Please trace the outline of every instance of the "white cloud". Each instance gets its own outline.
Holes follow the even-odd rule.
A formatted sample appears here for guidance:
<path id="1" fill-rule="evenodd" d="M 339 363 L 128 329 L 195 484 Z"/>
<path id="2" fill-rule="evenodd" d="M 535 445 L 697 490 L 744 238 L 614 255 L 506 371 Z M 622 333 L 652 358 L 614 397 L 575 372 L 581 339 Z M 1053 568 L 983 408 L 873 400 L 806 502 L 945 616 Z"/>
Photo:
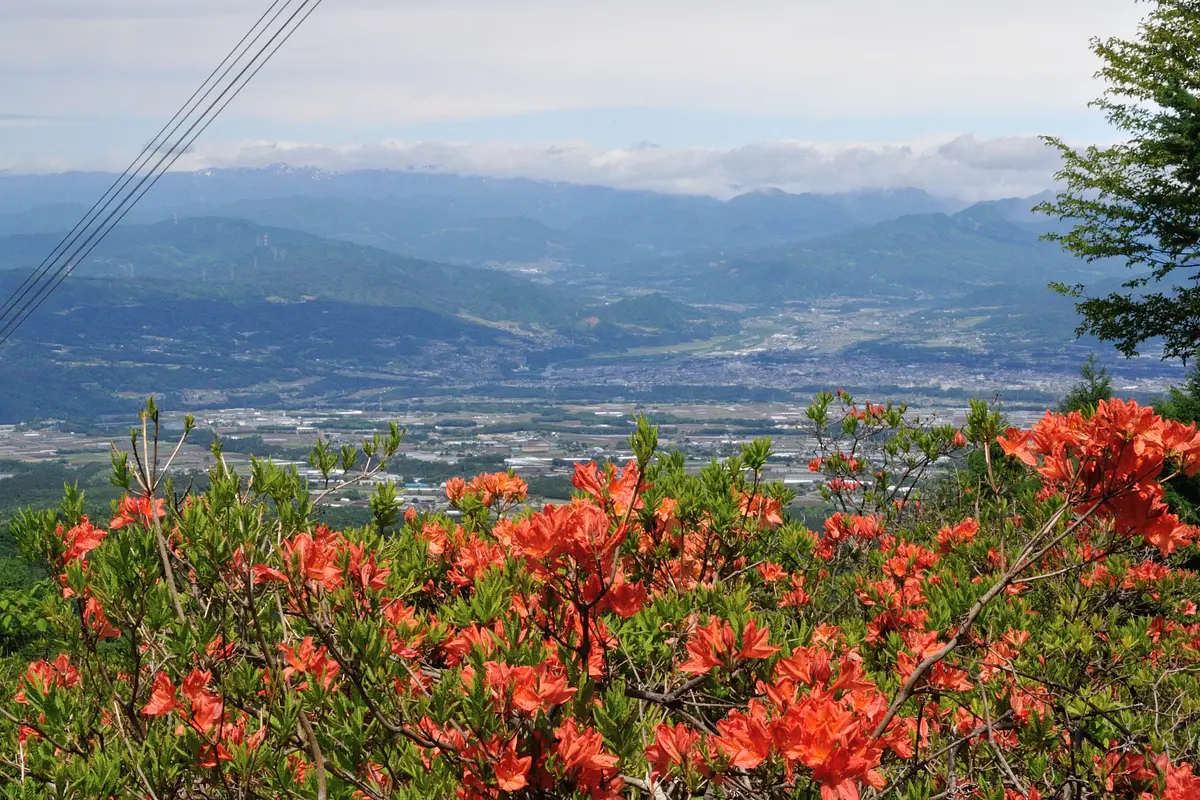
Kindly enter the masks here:
<path id="1" fill-rule="evenodd" d="M 36 127 L 55 123 L 55 120 L 49 118 L 32 115 L 22 114 L 10 114 L 0 113 L 0 127 Z"/>
<path id="2" fill-rule="evenodd" d="M 1006 137 L 985 141 L 969 136 L 960 136 L 939 147 L 936 153 L 942 158 L 974 169 L 987 170 L 1014 170 L 1044 172 L 1056 170 L 1059 164 L 1059 157 L 1056 149 L 1044 145 L 1041 140 L 1031 137 Z"/>
<path id="3" fill-rule="evenodd" d="M 336 147 L 290 143 L 255 142 L 202 147 L 182 158 L 179 167 L 189 169 L 242 166 L 260 167 L 279 162 L 342 171 L 373 168 L 430 171 L 500 177 L 519 177 L 679 193 L 708 194 L 722 197 L 771 186 L 793 192 L 827 192 L 912 187 L 967 201 L 1031 195 L 1051 187 L 1058 157 L 1036 137 L 983 140 L 967 135 L 952 139 L 898 144 L 835 145 L 800 142 L 770 142 L 729 149 L 640 146 L 620 149 L 601 149 L 583 142 L 551 146 L 386 141 L 374 144 Z"/>
<path id="4" fill-rule="evenodd" d="M 913 185 L 969 200 L 1037 192 L 1050 185 L 1057 157 L 1027 133 L 1057 131 L 1053 122 L 1085 112 L 1086 103 L 1100 91 L 1088 42 L 1093 35 L 1131 35 L 1148 6 L 1126 0 L 839 0 L 327 0 L 206 136 L 190 164 L 310 163 L 331 168 L 428 166 L 459 173 L 527 177 L 720 195 L 774 185 L 795 192 Z M 0 0 L 0 74 L 20 79 L 0 81 L 0 108 L 14 115 L 62 120 L 32 136 L 1 116 L 0 169 L 45 170 L 84 166 L 124 167 L 147 120 L 166 120 L 265 8 L 270 0 Z M 672 142 L 713 144 L 807 135 L 803 121 L 856 120 L 848 139 L 865 130 L 879 143 L 926 133 L 979 129 L 967 120 L 997 120 L 988 133 L 1022 134 L 997 138 L 945 137 L 896 144 L 829 144 L 779 140 L 733 148 L 685 147 L 607 149 L 584 142 L 603 135 L 580 127 L 576 144 L 532 145 L 576 136 L 575 126 L 540 135 L 532 121 L 508 144 L 401 141 L 341 146 L 393 137 L 495 139 L 487 126 L 544 112 L 585 112 L 624 108 L 620 142 L 638 123 L 638 110 L 701 112 L 742 121 L 735 136 L 707 136 L 701 124 L 672 137 Z M 431 133 L 426 125 L 478 120 L 483 136 Z M 334 145 L 220 144 L 209 139 L 285 139 Z M 761 131 L 752 120 L 774 115 L 801 122 Z M 627 140 L 657 135 L 635 131 Z"/>
<path id="5" fill-rule="evenodd" d="M 741 114 L 800 114 L 815 117 L 968 113 L 1021 114 L 1080 109 L 1096 92 L 1094 59 L 1086 46 L 1090 35 L 1128 34 L 1147 8 L 1127 0 L 907 0 L 609 0 L 603 2 L 544 0 L 328 0 L 229 112 L 245 119 L 401 124 L 417 121 L 464 119 L 566 109 L 617 107 L 694 108 Z M 0 107 L 42 116 L 160 114 L 186 96 L 269 3 L 243 0 L 0 0 L 0 74 L 22 76 L 0 87 Z"/>

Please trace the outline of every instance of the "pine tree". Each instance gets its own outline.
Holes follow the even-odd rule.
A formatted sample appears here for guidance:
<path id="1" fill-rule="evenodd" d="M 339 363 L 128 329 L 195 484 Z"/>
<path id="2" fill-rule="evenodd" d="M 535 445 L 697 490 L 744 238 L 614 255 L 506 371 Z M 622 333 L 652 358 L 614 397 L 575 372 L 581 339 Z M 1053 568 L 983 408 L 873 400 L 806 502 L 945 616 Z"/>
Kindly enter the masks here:
<path id="1" fill-rule="evenodd" d="M 1100 365 L 1095 354 L 1090 354 L 1088 358 L 1081 366 L 1080 373 L 1082 380 L 1071 387 L 1059 406 L 1060 412 L 1081 411 L 1086 417 L 1091 415 L 1100 401 L 1112 398 L 1112 381 L 1105 367 Z"/>

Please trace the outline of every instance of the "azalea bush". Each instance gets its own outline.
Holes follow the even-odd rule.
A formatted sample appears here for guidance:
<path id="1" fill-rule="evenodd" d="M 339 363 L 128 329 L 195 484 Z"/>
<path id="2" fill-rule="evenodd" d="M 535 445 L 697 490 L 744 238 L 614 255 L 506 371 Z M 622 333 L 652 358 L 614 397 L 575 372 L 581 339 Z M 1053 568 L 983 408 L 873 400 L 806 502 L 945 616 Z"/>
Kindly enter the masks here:
<path id="1" fill-rule="evenodd" d="M 1169 798 L 1199 798 L 1200 580 L 1181 566 L 1195 551 L 1196 530 L 1180 522 L 1163 502 L 1163 480 L 1200 471 L 1200 434 L 1128 401 L 1104 401 L 1091 416 L 1049 414 L 1029 431 L 1004 429 L 999 415 L 976 403 L 964 429 L 914 419 L 902 408 L 859 403 L 843 393 L 817 396 L 807 419 L 821 431 L 813 469 L 839 510 L 816 532 L 787 519 L 788 490 L 763 480 L 771 443 L 755 440 L 736 457 L 688 474 L 681 454 L 660 452 L 654 427 L 640 419 L 629 464 L 578 465 L 571 503 L 528 509 L 524 481 L 510 473 L 486 474 L 446 483 L 457 518 L 402 508 L 387 485 L 372 496 L 373 525 L 358 530 L 332 531 L 313 516 L 325 495 L 371 474 L 398 451 L 399 432 L 338 452 L 322 445 L 312 457 L 327 479 L 310 487 L 292 470 L 257 460 L 239 476 L 218 456 L 202 495 L 171 486 L 169 446 L 159 456 L 156 408 L 149 406 L 126 454 L 114 453 L 114 480 L 127 491 L 108 520 L 90 519 L 73 491 L 58 510 L 24 515 L 14 526 L 23 547 L 45 564 L 56 584 L 42 612 L 57 636 L 55 650 L 28 664 L 0 701 L 0 768 L 7 797 L 706 798 Z"/>

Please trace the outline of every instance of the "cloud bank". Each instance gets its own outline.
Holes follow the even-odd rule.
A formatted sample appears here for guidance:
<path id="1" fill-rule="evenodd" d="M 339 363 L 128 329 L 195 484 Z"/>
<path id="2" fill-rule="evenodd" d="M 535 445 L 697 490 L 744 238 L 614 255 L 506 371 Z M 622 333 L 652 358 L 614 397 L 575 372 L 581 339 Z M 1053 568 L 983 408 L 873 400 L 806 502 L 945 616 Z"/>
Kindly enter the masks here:
<path id="1" fill-rule="evenodd" d="M 0 113 L 0 127 L 33 127 L 51 124 L 55 120 L 48 118 L 34 115 L 22 114 L 18 114 Z"/>
<path id="2" fill-rule="evenodd" d="M 834 144 L 791 141 L 768 142 L 729 149 L 690 147 L 660 147 L 647 143 L 619 149 L 602 149 L 581 141 L 551 146 L 390 141 L 341 147 L 261 141 L 201 147 L 178 162 L 181 169 L 260 167 L 281 163 L 340 171 L 360 169 L 391 169 L 499 177 L 516 177 L 654 191 L 727 197 L 758 189 L 777 188 L 790 192 L 834 192 L 911 187 L 969 202 L 1034 194 L 1051 187 L 1059 161 L 1057 153 L 1036 137 L 979 138 L 966 136 L 901 144 Z"/>
<path id="3" fill-rule="evenodd" d="M 1131 33 L 1146 8 L 1129 0 L 1007 0 L 1001 3 L 955 0 L 652 0 L 612 0 L 602 3 L 533 0 L 340 0 L 322 6 L 248 89 L 228 116 L 250 123 L 336 123 L 345 128 L 487 118 L 554 111 L 619 107 L 701 109 L 733 115 L 782 114 L 824 119 L 852 116 L 877 119 L 881 139 L 903 138 L 887 131 L 888 119 L 898 116 L 949 117 L 989 114 L 1016 125 L 996 134 L 1047 129 L 1063 112 L 1078 113 L 1098 93 L 1089 37 Z M 165 118 L 268 6 L 267 0 L 0 0 L 0 74 L 20 76 L 0 86 L 0 107 L 15 113 L 84 118 Z"/>
<path id="4" fill-rule="evenodd" d="M 541 179 L 721 196 L 770 187 L 793 191 L 835 191 L 912 186 L 966 201 L 1035 193 L 1052 186 L 1057 155 L 1028 133 L 1049 132 L 1090 144 L 1112 134 L 1085 105 L 1101 91 L 1089 37 L 1132 34 L 1147 8 L 1130 0 L 1008 0 L 1002 4 L 953 0 L 652 0 L 610 0 L 604 3 L 519 0 L 340 0 L 326 3 L 226 111 L 186 161 L 193 168 L 285 162 L 333 169 L 388 168 Z M 0 74 L 21 76 L 0 88 L 0 170 L 37 171 L 100 167 L 121 169 L 269 3 L 265 0 L 0 0 Z M 664 147 L 620 145 L 648 137 Z"/>

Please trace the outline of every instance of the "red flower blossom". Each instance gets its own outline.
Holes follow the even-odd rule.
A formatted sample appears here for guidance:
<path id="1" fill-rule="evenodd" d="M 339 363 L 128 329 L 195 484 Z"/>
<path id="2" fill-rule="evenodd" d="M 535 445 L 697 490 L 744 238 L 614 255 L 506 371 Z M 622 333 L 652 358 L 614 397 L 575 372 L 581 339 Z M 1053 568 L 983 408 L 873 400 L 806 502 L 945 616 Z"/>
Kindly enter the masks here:
<path id="1" fill-rule="evenodd" d="M 707 762 L 700 747 L 701 741 L 700 734 L 682 724 L 671 725 L 659 724 L 655 729 L 655 741 L 644 751 L 654 776 L 666 776 L 675 768 L 685 771 L 695 770 L 703 774 L 708 774 Z"/>
<path id="2" fill-rule="evenodd" d="M 120 637 L 120 632 L 109 621 L 97 599 L 92 596 L 88 596 L 85 602 L 83 617 L 95 636 L 100 640 Z"/>
<path id="3" fill-rule="evenodd" d="M 307 533 L 299 533 L 282 543 L 282 551 L 286 562 L 301 576 L 330 590 L 338 588 L 342 582 L 342 571 L 338 564 L 339 557 L 343 543 L 340 534 L 330 531 L 328 527 L 318 524 L 311 535 Z"/>
<path id="4" fill-rule="evenodd" d="M 464 478 L 455 476 L 446 481 L 445 488 L 445 492 L 447 499 L 453 504 L 459 504 L 465 495 L 466 487 L 466 483 Z"/>
<path id="5" fill-rule="evenodd" d="M 176 695 L 176 688 L 166 673 L 160 672 L 155 675 L 151 696 L 141 711 L 143 715 L 153 717 L 163 716 L 180 707 Z"/>
<path id="6" fill-rule="evenodd" d="M 339 664 L 327 655 L 326 646 L 315 647 L 312 636 L 303 639 L 297 647 L 281 643 L 279 647 L 288 663 L 283 672 L 284 680 L 290 680 L 295 674 L 310 675 L 326 690 L 330 689 L 341 669 Z M 300 690 L 307 689 L 309 682 L 305 681 L 296 687 Z"/>
<path id="7" fill-rule="evenodd" d="M 711 738 L 713 743 L 721 754 L 725 756 L 731 766 L 741 769 L 754 769 L 763 763 L 770 754 L 772 746 L 772 736 L 766 724 L 761 704 L 752 701 L 750 714 L 734 710 L 730 711 L 725 718 L 717 722 L 717 735 Z"/>
<path id="8" fill-rule="evenodd" d="M 939 544 L 939 553 L 947 553 L 960 545 L 970 543 L 978 532 L 980 526 L 976 520 L 969 518 L 952 526 L 945 526 L 937 533 L 937 540 Z"/>
<path id="9" fill-rule="evenodd" d="M 603 600 L 604 607 L 612 611 L 622 618 L 628 618 L 637 614 L 645 604 L 647 596 L 647 590 L 643 584 L 622 582 L 610 587 Z"/>
<path id="10" fill-rule="evenodd" d="M 686 647 L 690 659 L 677 667 L 681 672 L 696 674 L 706 673 L 719 666 L 730 666 L 737 660 L 753 658 L 758 659 L 767 658 L 779 651 L 779 647 L 768 645 L 769 628 L 758 629 L 756 620 L 751 619 L 745 626 L 742 636 L 743 647 L 737 650 L 734 632 L 727 621 L 718 620 L 714 616 L 706 626 L 697 626 Z"/>
<path id="11" fill-rule="evenodd" d="M 555 752 L 568 770 L 578 769 L 581 774 L 581 781 L 585 786 L 589 781 L 582 776 L 592 773 L 602 774 L 606 771 L 612 771 L 620 759 L 615 755 L 603 752 L 603 739 L 599 732 L 590 728 L 582 728 L 572 719 L 568 719 L 555 732 L 557 741 Z"/>
<path id="12" fill-rule="evenodd" d="M 528 488 L 524 480 L 513 474 L 505 472 L 480 474 L 465 485 L 464 492 L 477 496 L 482 505 L 489 508 L 498 505 L 506 505 L 523 502 L 527 498 Z M 449 495 L 450 486 L 448 481 L 447 490 Z"/>
<path id="13" fill-rule="evenodd" d="M 30 664 L 21 679 L 14 699 L 18 704 L 27 705 L 28 701 L 25 695 L 25 688 L 33 689 L 40 695 L 47 695 L 52 688 L 70 688 L 80 684 L 81 678 L 78 672 L 70 663 L 67 654 L 61 654 L 52 661 L 39 660 Z"/>
<path id="14" fill-rule="evenodd" d="M 152 526 L 155 520 L 165 516 L 163 499 L 159 498 L 152 499 L 146 495 L 132 496 L 126 495 L 121 499 L 117 513 L 110 522 L 109 529 L 116 530 L 131 524 L 138 524 L 148 527 Z"/>
<path id="15" fill-rule="evenodd" d="M 516 753 L 515 739 L 504 752 L 501 758 L 493 765 L 498 787 L 504 792 L 515 792 L 528 786 L 527 775 L 532 763 L 532 756 L 518 757 Z"/>
<path id="16" fill-rule="evenodd" d="M 57 526 L 56 532 L 63 543 L 62 563 L 65 564 L 80 558 L 98 546 L 109 533 L 103 529 L 95 526 L 84 515 L 78 524 L 64 532 L 62 525 Z"/>
<path id="17" fill-rule="evenodd" d="M 220 696 L 208 689 L 207 685 L 212 679 L 211 672 L 194 669 L 185 678 L 181 686 L 181 694 L 189 701 L 191 713 L 188 722 L 193 728 L 202 733 L 210 732 L 224 716 L 223 702 Z"/>

